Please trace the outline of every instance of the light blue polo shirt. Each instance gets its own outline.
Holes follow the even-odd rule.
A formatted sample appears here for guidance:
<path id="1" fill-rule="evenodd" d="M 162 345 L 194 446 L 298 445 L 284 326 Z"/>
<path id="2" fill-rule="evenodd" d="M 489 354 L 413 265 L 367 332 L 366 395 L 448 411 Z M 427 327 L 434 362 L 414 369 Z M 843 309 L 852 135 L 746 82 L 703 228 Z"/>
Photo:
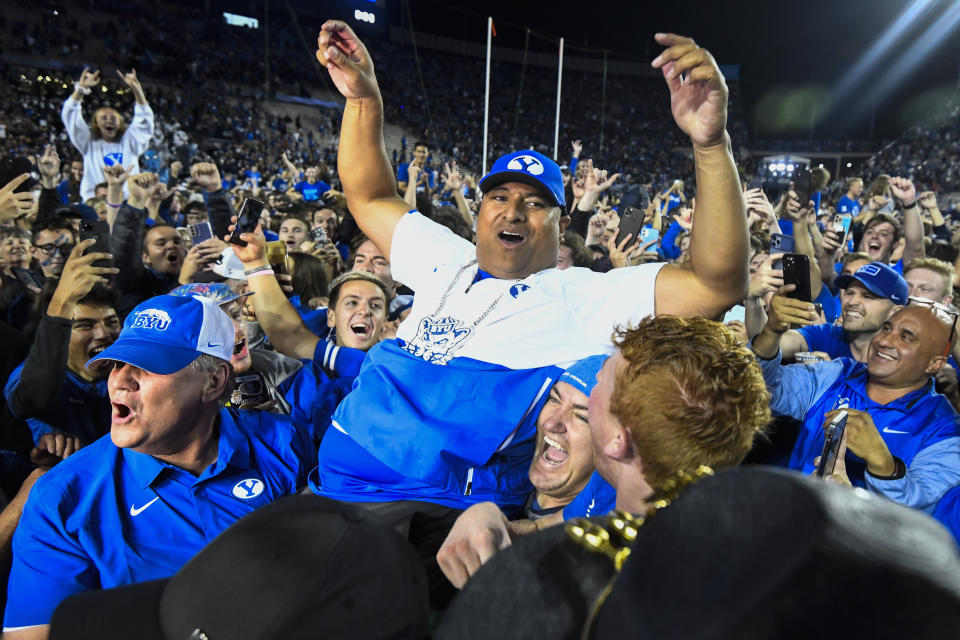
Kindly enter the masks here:
<path id="1" fill-rule="evenodd" d="M 115 587 L 167 577 L 177 572 L 191 557 L 236 520 L 278 498 L 296 493 L 304 484 L 316 457 L 307 434 L 287 418 L 265 412 L 221 409 L 218 459 L 198 477 L 146 454 L 116 447 L 108 434 L 74 454 L 40 478 L 33 487 L 13 540 L 13 558 L 4 623 L 5 630 L 49 623 L 55 608 L 62 600 L 78 592 Z"/>

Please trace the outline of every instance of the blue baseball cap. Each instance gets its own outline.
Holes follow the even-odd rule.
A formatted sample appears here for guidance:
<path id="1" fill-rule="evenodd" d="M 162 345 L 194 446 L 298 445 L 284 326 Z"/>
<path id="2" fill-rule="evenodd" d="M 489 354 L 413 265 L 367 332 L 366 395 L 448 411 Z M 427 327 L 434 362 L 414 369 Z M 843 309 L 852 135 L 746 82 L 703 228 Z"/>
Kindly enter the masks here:
<path id="1" fill-rule="evenodd" d="M 147 300 L 136 307 L 127 317 L 118 339 L 98 355 L 88 362 L 87 366 L 103 359 L 123 362 L 155 374 L 166 375 L 180 371 L 202 354 L 207 354 L 229 362 L 233 352 L 235 336 L 233 321 L 214 301 L 203 297 L 161 295 Z"/>
<path id="2" fill-rule="evenodd" d="M 876 295 L 890 300 L 898 305 L 907 305 L 909 287 L 906 281 L 899 273 L 889 266 L 880 262 L 873 262 L 860 267 L 854 274 L 840 276 L 837 280 L 837 284 L 841 289 L 845 289 L 855 280 Z"/>
<path id="3" fill-rule="evenodd" d="M 223 305 L 246 296 L 252 295 L 254 292 L 236 293 L 231 289 L 229 285 L 222 283 L 191 283 L 189 284 L 181 285 L 170 291 L 168 295 L 182 297 L 186 296 L 201 297 L 211 299 L 219 305 Z"/>
<path id="4" fill-rule="evenodd" d="M 589 397 L 591 392 L 597 383 L 597 375 L 605 362 L 609 356 L 607 355 L 594 355 L 583 359 L 575 363 L 570 367 L 559 377 L 558 382 L 564 382 L 569 384 Z"/>
<path id="5" fill-rule="evenodd" d="M 543 189 L 549 194 L 550 198 L 555 206 L 563 207 L 565 202 L 565 194 L 562 174 L 559 166 L 552 160 L 535 150 L 521 150 L 502 156 L 495 161 L 489 173 L 480 180 L 479 187 L 481 192 L 485 193 L 491 189 L 505 182 L 520 182 Z"/>

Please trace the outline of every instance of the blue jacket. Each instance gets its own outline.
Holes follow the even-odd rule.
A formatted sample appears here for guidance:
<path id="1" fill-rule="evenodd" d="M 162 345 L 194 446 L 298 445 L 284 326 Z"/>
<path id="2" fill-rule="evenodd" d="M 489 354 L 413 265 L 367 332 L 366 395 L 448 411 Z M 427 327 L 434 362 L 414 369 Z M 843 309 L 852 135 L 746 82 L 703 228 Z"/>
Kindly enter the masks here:
<path id="1" fill-rule="evenodd" d="M 945 397 L 935 391 L 932 379 L 923 387 L 885 405 L 874 402 L 868 395 L 866 387 L 868 376 L 866 365 L 847 358 L 830 361 L 781 366 L 779 353 L 773 360 L 759 359 L 771 397 L 771 409 L 777 414 L 789 416 L 801 421 L 802 425 L 788 467 L 810 474 L 815 468 L 813 462 L 823 449 L 825 414 L 833 409 L 847 407 L 869 413 L 892 455 L 902 460 L 908 466 L 904 478 L 892 480 L 877 479 L 865 472 L 865 462 L 848 451 L 846 458 L 847 471 L 851 482 L 900 503 L 929 513 L 948 489 L 960 483 L 960 418 Z"/>

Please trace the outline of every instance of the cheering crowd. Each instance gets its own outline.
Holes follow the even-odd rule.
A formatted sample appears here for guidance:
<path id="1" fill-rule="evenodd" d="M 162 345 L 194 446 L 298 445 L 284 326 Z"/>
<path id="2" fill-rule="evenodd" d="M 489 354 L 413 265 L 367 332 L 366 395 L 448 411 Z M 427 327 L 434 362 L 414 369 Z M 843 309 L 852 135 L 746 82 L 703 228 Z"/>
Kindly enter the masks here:
<path id="1" fill-rule="evenodd" d="M 744 463 L 790 470 L 755 482 L 813 494 L 843 519 L 853 513 L 901 526 L 898 552 L 937 555 L 940 568 L 912 569 L 918 588 L 960 604 L 960 434 L 955 289 L 960 223 L 937 197 L 955 178 L 946 148 L 927 175 L 883 154 L 873 160 L 878 175 L 839 181 L 820 168 L 778 193 L 767 192 L 739 171 L 728 123 L 729 89 L 711 54 L 687 37 L 657 33 L 662 50 L 651 63 L 666 83 L 670 111 L 630 114 L 619 150 L 602 154 L 589 136 L 570 140 L 570 161 L 560 166 L 524 141 L 525 119 L 485 176 L 459 169 L 476 165 L 476 134 L 455 148 L 475 99 L 396 153 L 383 145 L 384 119 L 400 121 L 398 74 L 373 70 L 380 60 L 343 22 L 329 21 L 318 34 L 316 57 L 346 103 L 339 121 L 325 112 L 314 134 L 242 99 L 225 99 L 208 125 L 221 141 L 201 146 L 202 100 L 185 92 L 154 97 L 133 69 L 118 71 L 108 93 L 105 71 L 86 68 L 69 82 L 32 80 L 27 105 L 4 104 L 9 148 L 0 174 L 0 329 L 3 343 L 0 430 L 0 543 L 7 559 L 5 638 L 149 636 L 135 606 L 152 607 L 164 634 L 185 624 L 184 637 L 256 637 L 264 618 L 252 607 L 219 618 L 223 576 L 259 576 L 247 586 L 260 599 L 283 585 L 298 590 L 305 565 L 335 596 L 315 598 L 319 631 L 374 629 L 384 637 L 464 637 L 465 616 L 478 614 L 533 541 L 586 530 L 614 509 L 622 541 L 669 527 L 687 492 L 670 493 L 696 476 L 706 489 L 751 477 L 732 470 Z M 567 579 L 582 582 L 582 601 L 539 627 L 573 638 L 590 626 L 606 595 L 571 565 Z M 524 625 L 506 612 L 540 609 L 532 591 L 518 591 L 484 630 Z M 630 572 L 629 551 L 601 545 L 606 582 Z M 825 427 L 846 419 L 832 467 L 823 472 Z M 296 616 L 294 598 L 277 599 L 271 636 Z M 810 522 L 799 499 L 774 501 L 793 517 Z M 669 142 L 644 126 L 647 119 L 670 122 Z M 378 528 L 390 530 L 389 543 L 361 545 Z M 269 539 L 289 555 L 264 565 Z M 868 525 L 851 534 L 870 550 Z"/>

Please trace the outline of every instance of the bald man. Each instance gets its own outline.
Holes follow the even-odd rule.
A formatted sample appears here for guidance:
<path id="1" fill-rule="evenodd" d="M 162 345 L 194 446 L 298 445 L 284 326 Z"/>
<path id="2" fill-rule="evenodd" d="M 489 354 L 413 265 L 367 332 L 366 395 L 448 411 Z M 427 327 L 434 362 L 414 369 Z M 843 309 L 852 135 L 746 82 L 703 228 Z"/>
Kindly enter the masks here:
<path id="1" fill-rule="evenodd" d="M 788 467 L 810 474 L 824 443 L 824 426 L 841 408 L 848 412 L 846 431 L 846 470 L 852 483 L 929 514 L 947 489 L 960 483 L 960 419 L 945 397 L 934 391 L 933 376 L 944 366 L 953 338 L 953 326 L 957 313 L 930 300 L 910 298 L 907 305 L 890 316 L 870 342 L 866 364 L 843 357 L 832 361 L 781 366 L 779 346 L 753 345 L 771 393 L 771 408 L 775 414 L 787 415 L 803 422 Z"/>

